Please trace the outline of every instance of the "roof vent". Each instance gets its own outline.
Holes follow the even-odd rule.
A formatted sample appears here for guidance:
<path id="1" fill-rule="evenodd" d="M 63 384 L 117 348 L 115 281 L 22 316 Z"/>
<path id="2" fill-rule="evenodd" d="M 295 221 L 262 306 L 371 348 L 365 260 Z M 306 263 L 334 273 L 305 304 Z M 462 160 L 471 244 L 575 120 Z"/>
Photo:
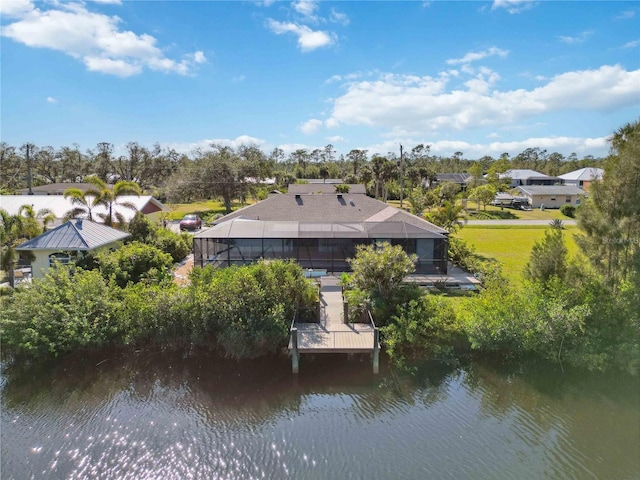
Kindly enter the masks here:
<path id="1" fill-rule="evenodd" d="M 299 194 L 295 194 L 295 198 L 298 199 L 302 198 L 301 197 L 301 195 Z"/>
<path id="2" fill-rule="evenodd" d="M 351 206 L 355 206 L 355 203 L 353 199 L 350 199 L 349 202 Z"/>
<path id="3" fill-rule="evenodd" d="M 340 199 L 344 198 L 343 197 L 343 195 L 341 194 L 337 194 L 337 198 Z"/>
<path id="4" fill-rule="evenodd" d="M 83 220 L 82 218 L 76 218 L 76 226 L 80 228 L 82 228 Z"/>

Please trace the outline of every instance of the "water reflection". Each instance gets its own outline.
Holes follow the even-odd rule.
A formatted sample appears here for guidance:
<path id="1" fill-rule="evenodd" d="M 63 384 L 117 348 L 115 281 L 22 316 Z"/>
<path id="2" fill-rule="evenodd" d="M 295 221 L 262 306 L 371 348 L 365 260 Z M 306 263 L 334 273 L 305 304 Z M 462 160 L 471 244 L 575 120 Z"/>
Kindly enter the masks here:
<path id="1" fill-rule="evenodd" d="M 73 356 L 48 367 L 14 368 L 2 373 L 2 478 L 420 478 L 638 478 L 640 474 L 640 394 L 637 378 L 587 375 L 581 372 L 559 372 L 542 365 L 512 367 L 476 361 L 456 366 L 428 363 L 403 372 L 382 363 L 381 375 L 373 376 L 369 358 L 345 360 L 343 356 L 304 357 L 299 377 L 291 376 L 288 358 L 278 357 L 245 362 L 228 361 L 206 352 L 177 353 L 162 351 L 127 355 Z"/>

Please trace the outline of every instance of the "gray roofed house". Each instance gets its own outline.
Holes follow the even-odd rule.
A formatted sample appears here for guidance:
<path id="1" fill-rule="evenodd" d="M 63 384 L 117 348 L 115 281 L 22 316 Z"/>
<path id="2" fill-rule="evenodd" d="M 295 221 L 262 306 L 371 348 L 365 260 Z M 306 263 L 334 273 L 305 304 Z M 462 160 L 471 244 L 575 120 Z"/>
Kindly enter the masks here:
<path id="1" fill-rule="evenodd" d="M 536 171 L 528 169 L 511 169 L 499 175 L 500 180 L 507 178 L 511 180 L 511 187 L 515 187 L 523 185 L 553 185 L 562 184 L 563 182 L 562 178 L 556 177 L 552 177 Z"/>
<path id="2" fill-rule="evenodd" d="M 575 206 L 579 205 L 586 192 L 577 186 L 561 185 L 548 186 L 536 185 L 530 186 L 520 186 L 516 188 L 524 196 L 528 198 L 530 206 L 534 208 L 542 207 L 549 208 L 558 208 L 565 204 L 569 204 Z"/>
<path id="3" fill-rule="evenodd" d="M 290 184 L 288 187 L 288 194 L 335 194 L 337 184 L 325 183 L 321 184 L 315 183 L 311 183 L 307 184 Z M 346 184 L 349 188 L 349 194 L 366 194 L 366 188 L 364 184 Z"/>
<path id="4" fill-rule="evenodd" d="M 35 258 L 31 263 L 31 270 L 34 278 L 43 277 L 47 270 L 56 260 L 66 263 L 72 258 L 95 249 L 114 245 L 118 242 L 130 236 L 130 234 L 105 225 L 81 219 L 73 219 L 34 238 L 18 246 L 16 250 L 20 252 L 31 252 Z"/>
<path id="5" fill-rule="evenodd" d="M 559 176 L 563 180 L 566 185 L 578 186 L 584 189 L 587 189 L 591 182 L 601 180 L 604 174 L 604 170 L 600 168 L 590 167 L 573 171 Z"/>
<path id="6" fill-rule="evenodd" d="M 385 241 L 402 246 L 410 254 L 415 253 L 419 259 L 415 269 L 419 273 L 447 273 L 447 231 L 421 218 L 377 200 L 360 194 L 326 194 L 322 195 L 304 194 L 285 194 L 271 196 L 265 200 L 232 213 L 218 220 L 214 226 L 194 236 L 194 264 L 201 267 L 210 263 L 220 267 L 250 263 L 261 258 L 293 258 L 305 268 L 324 269 L 334 272 L 347 271 L 349 267 L 347 260 L 355 255 L 357 245 Z"/>
<path id="7" fill-rule="evenodd" d="M 456 183 L 463 185 L 467 183 L 472 177 L 472 175 L 467 173 L 440 173 L 436 175 L 438 183 L 444 182 L 446 181 Z"/>

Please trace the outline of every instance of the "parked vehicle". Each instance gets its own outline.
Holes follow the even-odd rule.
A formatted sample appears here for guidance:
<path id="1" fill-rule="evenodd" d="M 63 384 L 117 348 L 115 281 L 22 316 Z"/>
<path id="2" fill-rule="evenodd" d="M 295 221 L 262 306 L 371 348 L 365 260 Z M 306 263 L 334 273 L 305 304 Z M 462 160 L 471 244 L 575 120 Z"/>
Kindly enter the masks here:
<path id="1" fill-rule="evenodd" d="M 198 215 L 194 214 L 189 214 L 184 216 L 180 223 L 180 230 L 194 230 L 202 228 L 202 219 Z"/>

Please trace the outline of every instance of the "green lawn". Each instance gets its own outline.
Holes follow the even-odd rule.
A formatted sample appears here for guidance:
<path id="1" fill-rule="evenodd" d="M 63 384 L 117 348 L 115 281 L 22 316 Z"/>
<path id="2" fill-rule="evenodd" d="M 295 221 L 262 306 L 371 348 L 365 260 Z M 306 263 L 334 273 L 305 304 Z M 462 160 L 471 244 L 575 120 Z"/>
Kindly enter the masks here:
<path id="1" fill-rule="evenodd" d="M 180 204 L 167 204 L 171 211 L 169 214 L 169 219 L 174 220 L 180 220 L 184 215 L 194 213 L 203 216 L 219 213 L 224 214 L 225 212 L 225 208 L 222 202 L 210 200 L 210 201 L 199 202 Z M 232 204 L 232 210 L 236 210 L 244 206 L 255 203 L 254 201 L 250 200 L 243 205 L 238 201 L 234 201 Z"/>
<path id="2" fill-rule="evenodd" d="M 535 242 L 541 240 L 547 227 L 541 226 L 496 226 L 474 226 L 461 229 L 456 236 L 466 241 L 475 247 L 478 254 L 498 260 L 503 266 L 503 271 L 507 277 L 513 281 L 521 279 L 523 268 L 529 259 L 531 250 Z M 573 236 L 580 231 L 574 226 L 566 226 L 565 231 L 565 240 L 570 255 L 576 254 L 579 250 Z"/>
<path id="3" fill-rule="evenodd" d="M 511 216 L 512 214 L 514 219 L 529 220 L 548 220 L 550 221 L 554 219 L 568 220 L 572 220 L 572 219 L 562 214 L 559 209 L 546 209 L 543 211 L 539 209 L 534 209 L 530 211 L 526 211 L 507 208 L 502 209 L 498 207 L 490 205 L 486 207 L 486 212 L 490 213 L 494 212 Z M 477 211 L 474 202 L 468 201 L 468 208 L 470 212 Z M 484 207 L 480 207 L 480 212 L 484 212 Z M 473 218 L 471 215 L 469 219 Z"/>

